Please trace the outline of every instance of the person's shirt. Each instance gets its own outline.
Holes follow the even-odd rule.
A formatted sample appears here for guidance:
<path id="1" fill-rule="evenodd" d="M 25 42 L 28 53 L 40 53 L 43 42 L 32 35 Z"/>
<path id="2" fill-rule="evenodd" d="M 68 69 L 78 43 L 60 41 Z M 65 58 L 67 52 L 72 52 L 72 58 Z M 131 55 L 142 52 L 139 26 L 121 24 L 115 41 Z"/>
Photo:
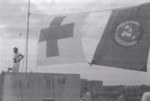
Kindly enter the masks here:
<path id="1" fill-rule="evenodd" d="M 86 92 L 85 96 L 84 94 L 84 101 L 91 101 L 91 94 L 89 92 Z"/>
<path id="2" fill-rule="evenodd" d="M 145 92 L 142 97 L 142 100 L 140 101 L 150 101 L 150 92 Z"/>
<path id="3" fill-rule="evenodd" d="M 128 99 L 126 95 L 124 94 L 123 94 L 118 97 L 118 101 L 128 101 Z"/>
<path id="4" fill-rule="evenodd" d="M 15 58 L 14 63 L 17 63 L 20 58 L 21 53 L 18 52 L 14 54 L 14 60 Z"/>

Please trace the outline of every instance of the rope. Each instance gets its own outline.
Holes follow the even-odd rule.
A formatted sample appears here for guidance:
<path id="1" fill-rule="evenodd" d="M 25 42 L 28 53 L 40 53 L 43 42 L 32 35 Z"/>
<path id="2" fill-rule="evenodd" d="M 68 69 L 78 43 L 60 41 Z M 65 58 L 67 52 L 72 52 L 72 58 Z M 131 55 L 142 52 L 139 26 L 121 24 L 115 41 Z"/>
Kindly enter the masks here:
<path id="1" fill-rule="evenodd" d="M 58 15 L 63 15 L 76 14 L 80 14 L 87 13 L 100 12 L 109 11 L 123 9 L 133 7 L 135 7 L 139 5 L 135 5 L 133 6 L 122 7 L 109 9 L 101 10 L 94 11 L 84 12 L 71 13 L 59 14 L 42 14 L 30 13 L 31 15 L 44 16 Z"/>

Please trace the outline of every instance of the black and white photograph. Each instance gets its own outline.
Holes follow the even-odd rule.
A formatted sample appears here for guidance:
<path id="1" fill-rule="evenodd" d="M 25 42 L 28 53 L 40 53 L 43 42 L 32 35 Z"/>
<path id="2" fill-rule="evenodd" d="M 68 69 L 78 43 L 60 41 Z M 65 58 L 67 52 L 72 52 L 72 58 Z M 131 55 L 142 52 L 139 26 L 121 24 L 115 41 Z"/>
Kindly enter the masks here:
<path id="1" fill-rule="evenodd" d="M 0 76 L 0 101 L 150 101 L 150 0 L 0 0 Z"/>

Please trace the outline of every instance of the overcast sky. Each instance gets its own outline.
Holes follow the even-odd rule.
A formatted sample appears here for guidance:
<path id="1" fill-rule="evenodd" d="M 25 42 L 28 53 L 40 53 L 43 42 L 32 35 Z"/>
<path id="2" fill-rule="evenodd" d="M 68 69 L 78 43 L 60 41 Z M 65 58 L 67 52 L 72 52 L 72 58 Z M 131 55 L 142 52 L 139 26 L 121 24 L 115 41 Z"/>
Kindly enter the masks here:
<path id="1" fill-rule="evenodd" d="M 36 55 L 37 42 L 39 33 L 40 19 L 42 14 L 43 15 L 60 14 L 73 13 L 88 12 L 106 10 L 116 8 L 131 6 L 149 2 L 149 0 L 99 0 L 29 0 L 31 1 L 30 8 L 30 12 L 31 14 L 30 19 L 30 23 L 29 44 L 29 63 L 28 65 L 29 71 L 33 69 L 36 65 L 35 63 Z M 1 69 L 6 71 L 7 67 L 12 67 L 13 47 L 17 46 L 18 47 L 20 52 L 24 54 L 25 48 L 25 44 L 27 25 L 27 18 L 28 4 L 28 0 L 0 0 L 0 27 L 1 47 Z M 85 73 L 84 77 L 88 77 Z"/>

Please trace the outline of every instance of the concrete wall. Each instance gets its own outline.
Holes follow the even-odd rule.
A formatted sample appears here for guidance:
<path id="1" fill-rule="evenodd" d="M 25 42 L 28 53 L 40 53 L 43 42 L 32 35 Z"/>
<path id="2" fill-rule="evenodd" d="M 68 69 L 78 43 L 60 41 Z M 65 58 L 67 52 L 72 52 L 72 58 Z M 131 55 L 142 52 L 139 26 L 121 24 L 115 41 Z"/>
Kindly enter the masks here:
<path id="1" fill-rule="evenodd" d="M 3 91 L 3 87 L 4 79 L 4 75 L 2 74 L 0 74 L 0 101 L 2 101 Z"/>
<path id="2" fill-rule="evenodd" d="M 80 75 L 74 74 L 53 74 L 35 73 L 6 73 L 4 74 L 3 95 L 3 100 L 1 101 L 43 101 L 43 98 L 54 98 L 55 100 L 56 101 L 79 101 L 80 87 Z"/>

